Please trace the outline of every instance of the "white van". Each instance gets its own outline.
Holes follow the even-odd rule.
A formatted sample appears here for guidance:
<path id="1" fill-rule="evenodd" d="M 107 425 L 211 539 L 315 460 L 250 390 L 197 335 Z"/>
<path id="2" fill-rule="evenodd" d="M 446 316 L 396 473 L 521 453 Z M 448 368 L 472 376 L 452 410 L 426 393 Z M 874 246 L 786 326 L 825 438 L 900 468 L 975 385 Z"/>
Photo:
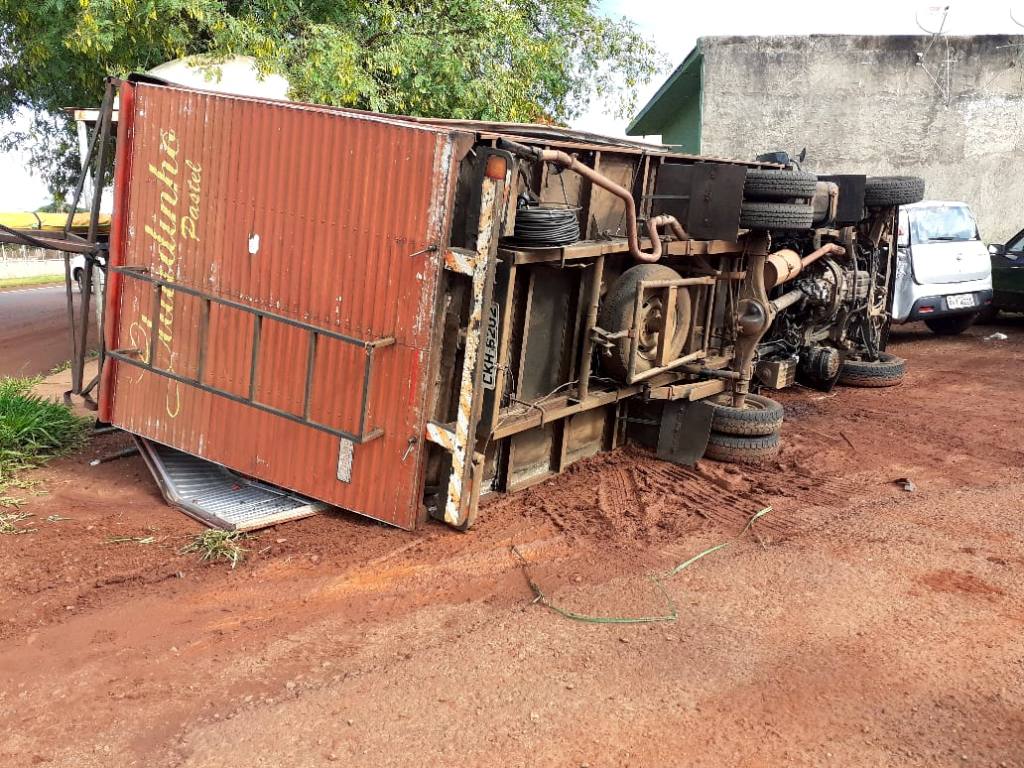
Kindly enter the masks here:
<path id="1" fill-rule="evenodd" d="M 923 320 L 934 333 L 945 335 L 959 334 L 971 325 L 981 311 L 992 303 L 991 262 L 987 248 L 980 238 L 975 218 L 968 205 L 961 202 L 923 201 L 900 207 L 899 215 L 898 245 L 892 308 L 893 324 Z"/>

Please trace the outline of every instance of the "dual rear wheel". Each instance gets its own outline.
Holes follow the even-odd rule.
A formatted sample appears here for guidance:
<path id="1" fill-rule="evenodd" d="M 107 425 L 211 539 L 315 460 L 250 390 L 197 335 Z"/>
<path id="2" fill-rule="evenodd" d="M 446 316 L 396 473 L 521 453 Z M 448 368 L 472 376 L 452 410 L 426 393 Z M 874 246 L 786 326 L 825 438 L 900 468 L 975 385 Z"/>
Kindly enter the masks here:
<path id="1" fill-rule="evenodd" d="M 740 227 L 753 230 L 775 230 L 788 231 L 809 229 L 813 226 L 814 209 L 809 201 L 814 195 L 817 182 L 816 175 L 798 171 L 778 169 L 749 169 L 746 174 L 744 189 L 744 201 L 741 206 Z"/>
<path id="2" fill-rule="evenodd" d="M 712 401 L 714 409 L 709 440 L 704 454 L 706 458 L 724 462 L 756 464 L 771 460 L 778 454 L 780 446 L 780 432 L 784 417 L 783 405 L 762 395 L 747 395 L 742 409 L 732 405 L 731 395 L 725 394 Z M 892 354 L 882 352 L 873 360 L 849 358 L 843 361 L 839 376 L 839 383 L 849 386 L 878 388 L 896 386 L 902 382 L 906 371 L 906 361 Z"/>
<path id="3" fill-rule="evenodd" d="M 731 395 L 726 394 L 712 400 L 714 411 L 712 418 L 711 431 L 704 457 L 723 462 L 757 464 L 770 460 L 778 454 L 780 443 L 780 432 L 784 417 L 784 407 L 773 399 L 759 395 L 747 395 L 742 407 L 733 406 Z"/>

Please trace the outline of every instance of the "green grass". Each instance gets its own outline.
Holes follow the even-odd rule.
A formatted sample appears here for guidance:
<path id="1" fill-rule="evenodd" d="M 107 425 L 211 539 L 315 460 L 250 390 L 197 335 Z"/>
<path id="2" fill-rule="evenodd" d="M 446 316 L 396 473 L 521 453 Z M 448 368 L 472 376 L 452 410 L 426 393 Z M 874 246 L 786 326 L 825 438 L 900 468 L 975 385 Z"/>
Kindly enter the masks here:
<path id="1" fill-rule="evenodd" d="M 66 360 L 59 363 L 50 370 L 50 375 L 54 375 L 71 369 L 72 360 Z M 89 349 L 86 355 L 86 360 L 90 360 L 98 358 L 99 354 L 99 349 L 97 348 Z"/>
<path id="2" fill-rule="evenodd" d="M 120 536 L 110 537 L 106 540 L 105 544 L 134 543 L 145 545 L 151 544 L 156 542 L 156 537 L 151 535 L 149 536 Z"/>
<path id="3" fill-rule="evenodd" d="M 33 517 L 32 513 L 8 512 L 0 512 L 0 535 L 13 535 L 33 533 L 37 529 L 31 528 L 19 527 L 18 524 L 27 519 Z"/>
<path id="4" fill-rule="evenodd" d="M 57 275 L 45 275 L 5 278 L 0 279 L 0 290 L 8 288 L 38 286 L 63 282 L 64 278 L 63 274 Z"/>
<path id="5" fill-rule="evenodd" d="M 0 378 L 0 490 L 11 483 L 15 472 L 42 464 L 51 459 L 73 450 L 84 444 L 91 421 L 87 418 L 77 416 L 65 405 L 33 394 L 32 390 L 39 378 Z"/>
<path id="6" fill-rule="evenodd" d="M 198 534 L 186 545 L 179 551 L 183 554 L 198 554 L 203 561 L 215 561 L 223 560 L 229 562 L 233 570 L 243 560 L 247 551 L 238 542 L 248 538 L 246 533 L 238 531 L 228 531 L 211 529 Z"/>

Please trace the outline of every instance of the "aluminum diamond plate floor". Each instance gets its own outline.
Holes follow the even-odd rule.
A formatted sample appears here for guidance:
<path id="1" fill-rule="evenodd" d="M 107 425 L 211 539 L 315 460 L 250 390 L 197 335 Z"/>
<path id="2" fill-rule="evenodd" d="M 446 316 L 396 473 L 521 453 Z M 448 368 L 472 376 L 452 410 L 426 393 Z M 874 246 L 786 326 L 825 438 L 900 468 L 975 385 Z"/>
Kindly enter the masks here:
<path id="1" fill-rule="evenodd" d="M 215 528 L 244 531 L 257 529 L 315 514 L 328 508 L 328 505 L 302 497 L 277 487 L 246 478 L 212 462 L 136 436 L 140 452 L 154 476 L 166 500 L 200 522 Z"/>

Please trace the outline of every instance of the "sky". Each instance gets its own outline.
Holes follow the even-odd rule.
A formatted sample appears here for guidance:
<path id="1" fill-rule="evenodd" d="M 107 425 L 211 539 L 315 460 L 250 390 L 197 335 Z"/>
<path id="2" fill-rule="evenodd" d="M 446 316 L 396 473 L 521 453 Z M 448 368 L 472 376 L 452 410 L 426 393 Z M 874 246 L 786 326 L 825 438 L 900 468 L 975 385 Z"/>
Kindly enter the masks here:
<path id="1" fill-rule="evenodd" d="M 1024 24 L 1024 0 L 1009 2 L 977 0 L 952 0 L 943 4 L 916 2 L 912 0 L 854 0 L 821 3 L 754 0 L 716 0 L 710 3 L 697 3 L 684 0 L 600 0 L 599 5 L 603 13 L 630 18 L 639 29 L 669 60 L 670 66 L 650 83 L 639 89 L 638 108 L 647 102 L 674 67 L 681 63 L 699 36 L 834 33 L 873 34 L 924 34 L 918 23 L 935 32 L 942 15 L 937 9 L 949 7 L 943 32 L 955 35 L 995 33 L 1024 34 L 1024 29 L 1011 19 L 1011 11 Z M 26 169 L 23 158 L 15 154 L 0 154 L 0 211 L 34 210 L 49 201 L 44 184 Z M 594 104 L 572 127 L 622 137 L 628 121 L 611 117 L 606 105 Z M 0 124 L 0 132 L 10 130 L 10 124 Z"/>
<path id="2" fill-rule="evenodd" d="M 752 0 L 715 0 L 709 3 L 695 3 L 682 0 L 600 0 L 600 8 L 606 15 L 630 18 L 643 35 L 665 54 L 671 63 L 670 68 L 639 89 L 637 109 L 646 104 L 674 68 L 680 64 L 701 36 L 725 35 L 836 34 L 925 34 L 918 22 L 929 32 L 936 32 L 942 19 L 941 8 L 949 8 L 942 32 L 952 35 L 992 34 L 1024 34 L 1024 28 L 1013 21 L 1011 13 L 1024 24 L 1024 1 L 950 0 L 944 3 L 915 2 L 911 0 L 848 0 L 844 2 L 807 2 Z M 572 127 L 618 137 L 624 136 L 628 121 L 609 116 L 604 105 L 594 104 Z"/>
<path id="3" fill-rule="evenodd" d="M 24 155 L 15 152 L 6 153 L 0 152 L 0 212 L 10 212 L 33 211 L 51 201 L 45 185 L 39 177 L 32 174 L 26 163 Z M 4 133 L 25 127 L 27 121 L 22 120 L 14 122 L 0 122 L 0 132 Z"/>

